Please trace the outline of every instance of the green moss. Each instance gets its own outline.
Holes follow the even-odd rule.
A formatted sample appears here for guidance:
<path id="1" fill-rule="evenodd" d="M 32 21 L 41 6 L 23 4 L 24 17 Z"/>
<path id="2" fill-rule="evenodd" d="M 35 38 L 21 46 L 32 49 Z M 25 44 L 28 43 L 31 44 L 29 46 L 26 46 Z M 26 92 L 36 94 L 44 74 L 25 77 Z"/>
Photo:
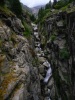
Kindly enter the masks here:
<path id="1" fill-rule="evenodd" d="M 2 88 L 0 90 L 0 100 L 5 100 L 3 99 L 5 94 L 6 94 L 8 85 L 11 83 L 9 82 L 16 81 L 18 79 L 12 75 L 15 73 L 13 71 L 9 73 L 4 76 L 4 79 L 1 85 Z"/>
<path id="2" fill-rule="evenodd" d="M 75 6 L 71 7 L 72 8 L 68 7 L 71 5 L 69 4 L 61 8 L 62 11 L 67 11 L 65 12 L 70 13 L 75 11 Z"/>
<path id="3" fill-rule="evenodd" d="M 67 6 L 61 8 L 62 11 L 66 11 L 67 7 Z"/>
<path id="4" fill-rule="evenodd" d="M 50 36 L 50 40 L 53 41 L 57 38 L 56 37 L 54 34 Z"/>
<path id="5" fill-rule="evenodd" d="M 63 59 L 64 60 L 69 58 L 69 53 L 67 49 L 66 48 L 62 48 L 64 49 L 61 49 L 59 54 L 61 59 Z"/>
<path id="6" fill-rule="evenodd" d="M 0 49 L 2 46 L 3 42 L 0 38 Z"/>
<path id="7" fill-rule="evenodd" d="M 5 6 L 1 7 L 3 6 L 0 6 L 0 12 L 5 15 L 8 16 L 14 16 L 14 14 Z"/>
<path id="8" fill-rule="evenodd" d="M 30 36 L 32 32 L 32 30 L 31 26 L 24 21 L 23 24 L 25 28 L 25 32 L 23 33 L 25 37 L 26 36 Z"/>

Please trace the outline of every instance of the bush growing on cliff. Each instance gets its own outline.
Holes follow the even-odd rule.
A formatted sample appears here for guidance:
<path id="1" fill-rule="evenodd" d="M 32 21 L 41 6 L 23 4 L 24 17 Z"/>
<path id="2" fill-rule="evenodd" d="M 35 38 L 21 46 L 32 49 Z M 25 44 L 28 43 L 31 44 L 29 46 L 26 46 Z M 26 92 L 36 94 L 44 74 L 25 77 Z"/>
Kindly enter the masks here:
<path id="1" fill-rule="evenodd" d="M 36 20 L 35 16 L 32 14 L 30 17 L 31 21 L 35 22 Z"/>
<path id="2" fill-rule="evenodd" d="M 23 24 L 25 28 L 24 36 L 30 36 L 32 32 L 32 30 L 30 26 L 31 25 L 29 25 L 24 21 L 23 20 Z"/>
<path id="3" fill-rule="evenodd" d="M 54 7 L 55 9 L 59 9 L 65 6 L 74 1 L 75 0 L 59 0 Z"/>
<path id="4" fill-rule="evenodd" d="M 59 54 L 61 59 L 63 59 L 64 60 L 69 58 L 69 53 L 67 49 L 68 48 L 65 48 L 61 49 Z"/>
<path id="5" fill-rule="evenodd" d="M 51 41 L 53 41 L 57 38 L 56 37 L 55 35 L 51 35 L 50 38 Z"/>
<path id="6" fill-rule="evenodd" d="M 51 0 L 50 0 L 48 4 L 46 4 L 45 9 L 50 9 L 52 7 L 52 3 Z"/>

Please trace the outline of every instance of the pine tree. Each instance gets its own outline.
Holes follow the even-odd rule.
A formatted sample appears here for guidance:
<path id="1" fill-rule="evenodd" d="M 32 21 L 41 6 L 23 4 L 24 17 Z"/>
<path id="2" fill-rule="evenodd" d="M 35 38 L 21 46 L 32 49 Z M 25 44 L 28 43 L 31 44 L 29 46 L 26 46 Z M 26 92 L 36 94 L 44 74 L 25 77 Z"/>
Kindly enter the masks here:
<path id="1" fill-rule="evenodd" d="M 57 0 L 54 0 L 54 6 L 57 2 Z"/>
<path id="2" fill-rule="evenodd" d="M 39 9 L 38 16 L 40 19 L 44 16 L 44 9 L 42 7 Z"/>
<path id="3" fill-rule="evenodd" d="M 22 15 L 22 8 L 21 4 L 19 0 L 10 0 L 9 3 L 10 1 L 10 6 L 12 11 L 19 17 Z"/>
<path id="4" fill-rule="evenodd" d="M 51 0 L 49 2 L 50 9 L 52 6 L 52 4 Z"/>
<path id="5" fill-rule="evenodd" d="M 54 0 L 53 5 L 53 9 L 55 5 L 56 5 L 57 1 L 58 0 Z"/>
<path id="6" fill-rule="evenodd" d="M 46 4 L 45 9 L 50 9 L 52 6 L 51 0 L 50 0 L 48 4 Z"/>
<path id="7" fill-rule="evenodd" d="M 0 5 L 4 5 L 5 4 L 5 0 L 0 0 Z"/>
<path id="8" fill-rule="evenodd" d="M 36 19 L 34 15 L 32 14 L 30 17 L 31 21 L 33 21 L 33 23 Z"/>

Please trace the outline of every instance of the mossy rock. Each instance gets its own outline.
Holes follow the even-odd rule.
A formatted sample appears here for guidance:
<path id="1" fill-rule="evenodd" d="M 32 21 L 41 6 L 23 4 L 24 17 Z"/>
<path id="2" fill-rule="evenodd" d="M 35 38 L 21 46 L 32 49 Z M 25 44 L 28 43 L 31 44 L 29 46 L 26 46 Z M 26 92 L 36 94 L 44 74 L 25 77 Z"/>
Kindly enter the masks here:
<path id="1" fill-rule="evenodd" d="M 0 13 L 5 16 L 8 17 L 15 16 L 15 14 L 14 14 L 5 6 L 0 6 Z"/>
<path id="2" fill-rule="evenodd" d="M 61 48 L 59 55 L 60 55 L 60 59 L 64 60 L 69 59 L 69 55 L 70 56 L 68 51 L 67 48 L 63 48 L 62 50 Z"/>

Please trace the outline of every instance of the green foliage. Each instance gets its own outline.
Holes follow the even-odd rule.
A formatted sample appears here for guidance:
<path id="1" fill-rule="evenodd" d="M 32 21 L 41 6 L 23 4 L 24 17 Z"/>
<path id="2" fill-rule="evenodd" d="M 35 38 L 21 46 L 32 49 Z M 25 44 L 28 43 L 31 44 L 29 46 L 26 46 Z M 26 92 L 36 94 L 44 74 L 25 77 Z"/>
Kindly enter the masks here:
<path id="1" fill-rule="evenodd" d="M 40 8 L 38 14 L 38 18 L 41 20 L 43 18 L 44 14 L 44 9 L 42 8 Z"/>
<path id="2" fill-rule="evenodd" d="M 0 12 L 7 16 L 14 16 L 14 14 L 5 6 L 0 6 Z"/>
<path id="3" fill-rule="evenodd" d="M 54 0 L 53 5 L 52 4 L 53 8 L 55 8 L 53 7 L 57 4 L 57 0 Z"/>
<path id="4" fill-rule="evenodd" d="M 38 16 L 38 22 L 41 22 L 39 23 L 43 24 L 45 20 L 50 14 L 50 9 L 45 9 L 41 8 L 39 11 Z"/>
<path id="5" fill-rule="evenodd" d="M 69 58 L 69 53 L 67 49 L 68 48 L 64 48 L 60 50 L 60 54 L 59 54 L 61 59 L 63 59 L 64 60 Z"/>
<path id="6" fill-rule="evenodd" d="M 27 37 L 31 35 L 32 31 L 31 26 L 30 28 L 30 24 L 29 26 L 24 20 L 23 23 L 23 24 L 25 28 L 25 32 L 23 33 L 25 37 L 26 35 Z"/>
<path id="7" fill-rule="evenodd" d="M 75 1 L 75 0 L 70 0 L 69 1 L 69 3 L 73 2 L 74 1 Z"/>
<path id="8" fill-rule="evenodd" d="M 50 36 L 50 40 L 53 41 L 57 38 L 56 37 L 54 34 Z"/>
<path id="9" fill-rule="evenodd" d="M 32 14 L 30 17 L 31 21 L 34 21 L 32 22 L 36 21 L 36 19 L 34 15 Z"/>
<path id="10" fill-rule="evenodd" d="M 54 7 L 55 9 L 59 9 L 67 5 L 73 1 L 75 0 L 59 0 Z"/>
<path id="11" fill-rule="evenodd" d="M 3 6 L 5 4 L 5 0 L 0 0 L 0 6 Z"/>
<path id="12" fill-rule="evenodd" d="M 52 5 L 51 0 L 50 0 L 48 4 L 46 4 L 45 9 L 51 9 Z"/>
<path id="13" fill-rule="evenodd" d="M 58 1 L 56 5 L 55 4 L 54 8 L 59 9 L 63 7 L 64 5 L 64 4 L 63 0 L 59 0 L 61 1 Z"/>
<path id="14" fill-rule="evenodd" d="M 11 10 L 19 17 L 22 15 L 22 9 L 21 4 L 19 0 L 9 0 Z"/>

